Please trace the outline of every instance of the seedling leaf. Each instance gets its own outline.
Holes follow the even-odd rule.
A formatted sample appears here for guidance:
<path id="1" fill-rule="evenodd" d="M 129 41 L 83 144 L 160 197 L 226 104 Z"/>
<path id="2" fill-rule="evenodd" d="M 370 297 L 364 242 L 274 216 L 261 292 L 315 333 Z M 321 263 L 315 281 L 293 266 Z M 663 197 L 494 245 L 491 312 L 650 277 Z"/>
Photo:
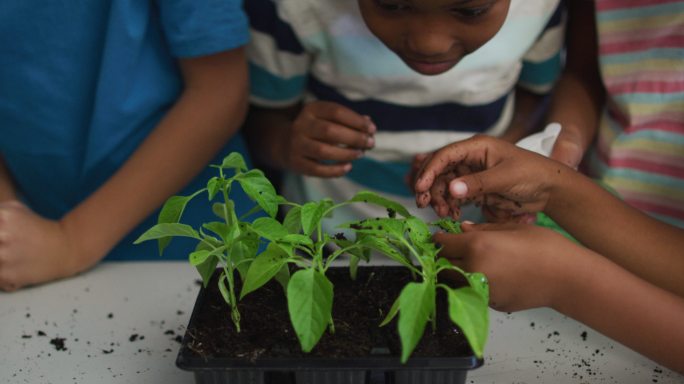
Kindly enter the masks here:
<path id="1" fill-rule="evenodd" d="M 240 300 L 249 293 L 259 288 L 274 277 L 282 268 L 287 262 L 289 255 L 280 248 L 271 243 L 267 247 L 261 254 L 257 256 L 251 264 L 246 276 L 240 296 Z"/>
<path id="2" fill-rule="evenodd" d="M 367 236 L 368 237 L 363 237 L 360 241 L 361 244 L 366 247 L 374 250 L 383 254 L 393 260 L 407 267 L 413 267 L 408 256 L 403 254 L 395 249 L 394 247 L 384 240 L 375 237 Z"/>
<path id="3" fill-rule="evenodd" d="M 311 238 L 307 236 L 300 234 L 294 234 L 290 233 L 285 235 L 277 241 L 290 244 L 303 246 L 309 248 L 313 248 L 313 242 Z"/>
<path id="4" fill-rule="evenodd" d="M 187 204 L 195 195 L 189 196 L 172 196 L 164 203 L 158 215 L 157 224 L 166 223 L 178 223 Z M 158 238 L 158 244 L 159 254 L 162 255 L 163 251 L 168 245 L 173 238 L 169 237 Z"/>
<path id="5" fill-rule="evenodd" d="M 302 231 L 301 212 L 301 206 L 296 206 L 291 208 L 287 213 L 283 221 L 283 225 L 289 233 L 299 233 Z"/>
<path id="6" fill-rule="evenodd" d="M 239 182 L 246 194 L 258 204 L 269 216 L 273 218 L 276 216 L 278 209 L 278 196 L 273 186 L 270 182 L 260 170 L 253 169 L 245 173 L 236 176 L 236 180 Z"/>
<path id="7" fill-rule="evenodd" d="M 231 212 L 234 212 L 234 205 L 233 201 L 229 201 L 226 204 L 222 203 L 216 203 L 212 204 L 212 212 L 218 217 L 222 219 L 227 221 L 234 216 Z M 228 213 L 228 216 L 225 214 Z"/>
<path id="8" fill-rule="evenodd" d="M 283 266 L 274 277 L 277 282 L 281 285 L 285 293 L 286 291 L 287 293 L 287 288 L 290 278 L 290 271 L 288 267 L 288 264 L 284 264 Z"/>
<path id="9" fill-rule="evenodd" d="M 475 273 L 467 273 L 466 276 L 468 280 L 471 287 L 481 296 L 483 300 L 487 303 L 489 302 L 489 290 L 488 281 L 485 275 L 476 271 Z"/>
<path id="10" fill-rule="evenodd" d="M 310 236 L 317 227 L 321 220 L 325 211 L 333 205 L 332 201 L 329 199 L 324 199 L 320 201 L 310 202 L 303 205 L 300 212 L 301 218 L 302 229 L 305 235 Z"/>
<path id="11" fill-rule="evenodd" d="M 232 169 L 236 171 L 246 171 L 247 167 L 242 155 L 236 152 L 233 152 L 224 158 L 220 167 L 223 169 Z"/>
<path id="12" fill-rule="evenodd" d="M 405 219 L 408 235 L 413 244 L 421 247 L 425 244 L 432 244 L 432 236 L 427 225 L 421 220 L 416 217 L 410 217 Z"/>
<path id="13" fill-rule="evenodd" d="M 223 222 L 210 222 L 202 225 L 202 227 L 211 231 L 220 237 L 224 241 L 233 240 L 229 237 L 231 232 L 230 228 Z M 234 230 L 238 228 L 235 225 Z M 239 230 L 238 233 L 239 235 Z"/>
<path id="14" fill-rule="evenodd" d="M 252 222 L 252 230 L 262 237 L 268 240 L 273 241 L 278 240 L 289 234 L 286 230 L 281 223 L 274 219 L 269 217 L 261 217 Z"/>
<path id="15" fill-rule="evenodd" d="M 374 204 L 379 205 L 392 210 L 398 213 L 404 217 L 410 217 L 411 215 L 406 208 L 402 205 L 398 203 L 383 197 L 373 192 L 367 191 L 360 191 L 353 197 L 348 201 L 353 202 L 365 202 Z"/>
<path id="16" fill-rule="evenodd" d="M 195 266 L 202 278 L 204 288 L 206 288 L 214 272 L 219 261 L 218 257 L 209 257 L 202 263 Z M 209 251 L 211 248 L 205 242 L 199 242 L 196 248 L 196 251 L 203 250 Z"/>
<path id="17" fill-rule="evenodd" d="M 456 234 L 463 233 L 460 226 L 460 222 L 447 218 L 443 218 L 430 224 L 436 226 L 445 231 L 449 233 Z"/>
<path id="18" fill-rule="evenodd" d="M 448 293 L 449 313 L 450 319 L 458 326 L 464 334 L 475 354 L 478 358 L 482 358 L 485 345 L 487 340 L 489 317 L 488 305 L 479 292 L 470 287 L 465 287 L 454 289 L 445 287 Z"/>
<path id="19" fill-rule="evenodd" d="M 211 201 L 222 187 L 221 179 L 217 177 L 212 177 L 207 183 L 207 188 L 208 200 Z"/>
<path id="20" fill-rule="evenodd" d="M 189 261 L 191 265 L 196 266 L 201 264 L 206 261 L 211 252 L 211 251 L 204 249 L 200 250 L 198 250 L 191 253 L 190 253 L 189 257 Z"/>
<path id="21" fill-rule="evenodd" d="M 394 302 L 384 320 L 380 323 L 380 327 L 384 326 L 390 323 L 392 320 L 397 314 L 399 310 L 400 301 L 398 296 L 397 298 Z"/>
<path id="22" fill-rule="evenodd" d="M 287 289 L 288 308 L 292 325 L 300 342 L 301 347 L 304 352 L 310 352 L 316 344 L 332 319 L 333 285 L 324 275 L 313 269 L 302 269 L 291 276 Z"/>
<path id="23" fill-rule="evenodd" d="M 411 282 L 406 285 L 400 294 L 399 299 L 399 310 L 398 331 L 402 345 L 401 362 L 405 363 L 420 339 L 423 335 L 426 324 L 433 312 L 435 304 L 435 286 L 426 282 L 418 283 Z"/>
<path id="24" fill-rule="evenodd" d="M 199 234 L 189 225 L 178 223 L 160 223 L 162 224 L 157 224 L 150 228 L 134 241 L 134 244 L 138 244 L 144 241 L 157 239 L 170 238 L 175 236 L 180 237 L 188 237 L 200 240 Z M 160 256 L 165 248 L 160 245 Z"/>

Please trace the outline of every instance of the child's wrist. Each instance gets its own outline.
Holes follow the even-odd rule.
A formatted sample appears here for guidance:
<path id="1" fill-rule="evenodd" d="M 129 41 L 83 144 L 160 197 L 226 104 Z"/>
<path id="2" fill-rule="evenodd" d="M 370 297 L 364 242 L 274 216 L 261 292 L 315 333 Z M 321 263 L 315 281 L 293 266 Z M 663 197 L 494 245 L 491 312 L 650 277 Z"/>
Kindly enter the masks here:
<path id="1" fill-rule="evenodd" d="M 594 275 L 593 270 L 592 261 L 595 256 L 591 251 L 577 244 L 569 244 L 564 249 L 566 250 L 565 259 L 568 262 L 559 267 L 556 288 L 551 297 L 550 307 L 557 311 L 566 315 L 576 313 L 578 305 L 582 305 L 582 301 L 591 296 L 591 290 L 594 283 L 591 281 Z"/>
<path id="2" fill-rule="evenodd" d="M 68 249 L 68 254 L 65 260 L 64 268 L 67 275 L 71 275 L 85 271 L 94 265 L 105 256 L 109 248 L 104 249 L 96 243 L 97 239 L 101 238 L 101 235 L 94 234 L 90 234 L 89 229 L 97 231 L 99 229 L 92 226 L 87 229 L 83 229 L 78 217 L 70 212 L 59 221 L 60 226 L 65 237 Z"/>
<path id="3" fill-rule="evenodd" d="M 547 200 L 545 208 L 543 210 L 547 215 L 553 218 L 563 214 L 564 211 L 576 197 L 573 192 L 576 188 L 575 184 L 579 181 L 576 178 L 577 172 L 567 166 L 556 161 L 550 162 L 546 178 L 547 184 L 545 188 L 547 192 Z"/>

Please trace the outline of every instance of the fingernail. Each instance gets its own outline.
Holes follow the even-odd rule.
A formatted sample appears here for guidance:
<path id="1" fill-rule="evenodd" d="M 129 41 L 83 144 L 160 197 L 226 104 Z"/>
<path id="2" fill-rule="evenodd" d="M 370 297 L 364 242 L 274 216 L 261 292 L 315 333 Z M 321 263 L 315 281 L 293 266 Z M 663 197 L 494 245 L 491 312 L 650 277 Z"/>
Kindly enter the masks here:
<path id="1" fill-rule="evenodd" d="M 368 124 L 367 126 L 368 128 L 369 133 L 374 133 L 377 131 L 377 127 L 373 122 L 370 116 L 366 115 L 364 115 L 364 118 L 367 120 Z"/>
<path id="2" fill-rule="evenodd" d="M 453 181 L 450 186 L 450 188 L 451 194 L 455 197 L 465 197 L 468 192 L 468 188 L 467 186 L 464 182 L 456 180 L 458 181 Z"/>
<path id="3" fill-rule="evenodd" d="M 373 147 L 375 143 L 375 139 L 372 137 L 368 137 L 367 142 L 367 146 L 368 148 L 372 148 Z"/>
<path id="4" fill-rule="evenodd" d="M 343 168 L 343 169 L 345 172 L 349 172 L 351 170 L 352 166 L 352 165 L 353 164 L 350 163 L 346 164 Z"/>

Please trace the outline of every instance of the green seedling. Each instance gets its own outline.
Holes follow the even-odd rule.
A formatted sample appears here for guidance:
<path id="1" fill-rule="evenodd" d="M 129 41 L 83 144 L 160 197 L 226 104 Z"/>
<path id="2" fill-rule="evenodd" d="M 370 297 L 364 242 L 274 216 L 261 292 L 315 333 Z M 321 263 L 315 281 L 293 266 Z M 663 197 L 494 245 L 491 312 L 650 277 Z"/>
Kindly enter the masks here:
<path id="1" fill-rule="evenodd" d="M 249 265 L 255 258 L 260 248 L 259 232 L 267 232 L 261 225 L 266 219 L 274 221 L 279 205 L 284 199 L 276 193 L 275 188 L 260 170 L 248 170 L 243 157 L 237 153 L 232 153 L 223 160 L 221 165 L 211 165 L 218 170 L 219 176 L 210 178 L 206 187 L 188 196 L 174 196 L 168 199 L 160 211 L 157 224 L 141 235 L 134 243 L 138 243 L 149 240 L 158 240 L 160 256 L 173 237 L 187 237 L 197 240 L 197 246 L 189 256 L 189 261 L 200 272 L 205 288 L 218 265 L 223 270 L 217 282 L 219 290 L 231 309 L 231 318 L 238 332 L 240 331 L 240 316 L 237 305 L 238 301 L 235 289 L 235 270 L 239 273 L 244 281 Z M 205 193 L 218 220 L 204 223 L 197 229 L 180 222 L 185 208 L 191 200 Z M 235 182 L 239 183 L 245 193 L 257 204 L 241 218 L 237 217 L 234 203 L 230 196 L 232 186 Z M 263 210 L 269 216 L 256 219 L 252 224 L 242 219 Z"/>
<path id="2" fill-rule="evenodd" d="M 366 246 L 398 262 L 408 268 L 416 279 L 405 286 L 389 311 L 381 326 L 387 325 L 399 313 L 397 325 L 402 347 L 401 362 L 406 361 L 422 337 L 427 323 L 431 321 L 433 332 L 436 331 L 436 295 L 438 287 L 446 292 L 448 300 L 448 311 L 450 320 L 460 328 L 477 356 L 482 358 L 488 330 L 488 286 L 485 276 L 479 273 L 468 273 L 450 263 L 445 259 L 438 257 L 439 249 L 432 240 L 432 235 L 427 224 L 418 218 L 411 216 L 400 218 L 394 217 L 364 220 L 345 225 L 356 232 Z M 446 271 L 454 271 L 466 277 L 469 286 L 454 288 L 438 281 L 438 275 Z M 430 224 L 450 233 L 461 233 L 458 223 L 446 218 Z"/>
<path id="3" fill-rule="evenodd" d="M 334 260 L 344 254 L 350 254 L 352 258 L 351 269 L 354 276 L 358 260 L 367 258 L 371 248 L 369 242 L 375 240 L 371 237 L 358 236 L 356 241 L 350 241 L 340 234 L 332 236 L 322 231 L 322 223 L 325 218 L 331 216 L 335 210 L 346 205 L 357 203 L 369 203 L 382 206 L 390 210 L 409 215 L 405 208 L 394 202 L 369 192 L 360 192 L 348 201 L 335 204 L 332 200 L 326 199 L 301 205 L 290 202 L 285 202 L 289 209 L 282 223 L 270 218 L 257 219 L 252 227 L 261 236 L 270 240 L 268 248 L 254 260 L 247 273 L 240 298 L 260 287 L 273 278 L 289 264 L 296 266 L 296 271 L 289 280 L 286 288 L 288 307 L 291 321 L 303 351 L 309 352 L 317 343 L 327 328 L 334 333 L 334 323 L 332 317 L 333 285 L 325 275 Z M 326 248 L 334 245 L 337 249 L 328 254 Z M 257 221 L 261 221 L 264 225 L 257 225 Z"/>
<path id="4" fill-rule="evenodd" d="M 303 351 L 308 352 L 313 349 L 327 329 L 334 333 L 332 311 L 334 286 L 325 275 L 332 263 L 342 255 L 348 255 L 350 273 L 353 278 L 360 260 L 368 260 L 373 251 L 392 259 L 410 270 L 415 279 L 404 288 L 381 325 L 387 324 L 399 313 L 398 327 L 402 345 L 402 362 L 406 361 L 420 339 L 429 320 L 435 329 L 436 297 L 437 287 L 447 292 L 450 319 L 460 327 L 477 356 L 481 358 L 488 329 L 488 289 L 483 275 L 467 273 L 437 257 L 439 250 L 432 241 L 428 225 L 412 215 L 400 204 L 368 191 L 361 191 L 347 201 L 336 203 L 329 199 L 299 204 L 288 201 L 276 194 L 275 189 L 261 171 L 247 169 L 241 156 L 233 152 L 217 167 L 220 175 L 209 180 L 207 187 L 189 196 L 175 196 L 169 199 L 161 210 L 157 224 L 135 241 L 157 240 L 161 254 L 173 236 L 189 237 L 198 240 L 197 248 L 189 256 L 190 263 L 196 266 L 206 286 L 217 266 L 223 269 L 218 281 L 219 290 L 231 309 L 231 316 L 236 328 L 240 332 L 240 316 L 237 305 L 240 299 L 274 279 L 284 287 L 291 321 Z M 322 222 L 340 208 L 350 204 L 372 204 L 387 208 L 389 217 L 364 220 L 341 226 L 355 234 L 353 240 L 340 233 L 331 236 L 323 231 Z M 204 223 L 198 230 L 180 222 L 183 210 L 189 201 L 205 191 L 219 221 Z M 231 187 L 237 181 L 246 193 L 257 204 L 241 219 L 236 216 L 234 203 L 230 198 Z M 455 289 L 437 280 L 438 273 L 451 269 L 467 277 L 470 286 Z M 460 232 L 457 223 L 447 219 L 430 224 L 452 233 Z M 263 209 L 267 214 L 250 222 L 242 220 L 246 217 Z M 236 269 L 242 282 L 242 289 L 238 297 L 234 280 Z M 280 205 L 287 207 L 287 212 L 282 221 L 275 218 Z"/>

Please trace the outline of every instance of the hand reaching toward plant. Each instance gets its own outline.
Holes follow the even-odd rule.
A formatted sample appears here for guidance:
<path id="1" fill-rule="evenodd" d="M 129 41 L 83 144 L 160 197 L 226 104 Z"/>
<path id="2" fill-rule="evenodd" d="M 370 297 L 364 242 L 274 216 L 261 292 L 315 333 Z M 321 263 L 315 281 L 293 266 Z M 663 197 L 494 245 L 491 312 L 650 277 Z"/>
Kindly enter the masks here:
<path id="1" fill-rule="evenodd" d="M 422 165 L 425 161 L 431 154 L 429 153 L 420 153 L 413 156 L 410 168 L 409 167 L 409 172 L 405 175 L 404 180 L 405 183 L 414 194 L 414 187 L 416 179 L 422 167 Z"/>
<path id="2" fill-rule="evenodd" d="M 433 153 L 424 163 L 415 184 L 416 202 L 419 207 L 431 205 L 438 215 L 458 218 L 460 213 L 457 207 L 471 201 L 497 211 L 513 215 L 544 210 L 548 201 L 551 185 L 550 180 L 562 171 L 554 162 L 542 161 L 543 157 L 534 153 L 520 149 L 509 143 L 487 136 L 477 136 L 470 139 L 448 145 Z"/>
<path id="3" fill-rule="evenodd" d="M 457 212 L 443 203 L 439 196 L 440 188 L 449 191 L 449 195 L 457 200 L 459 204 L 471 200 L 514 214 L 528 212 L 543 211 L 582 244 L 617 263 L 631 272 L 658 286 L 684 296 L 684 283 L 672 270 L 684 270 L 684 259 L 681 252 L 684 247 L 684 230 L 652 218 L 626 204 L 591 180 L 562 164 L 491 137 L 481 136 L 451 144 L 437 151 L 425 163 L 415 185 L 418 206 L 423 207 L 430 204 L 457 217 Z M 440 176 L 452 173 L 457 176 L 446 180 Z M 462 167 L 469 167 L 468 172 L 461 171 Z M 657 255 L 657 257 L 644 257 L 644 255 Z"/>
<path id="4" fill-rule="evenodd" d="M 514 311 L 540 307 L 549 307 L 586 324 L 600 332 L 673 369 L 684 372 L 684 333 L 681 329 L 681 320 L 684 316 L 684 299 L 645 281 L 598 254 L 573 242 L 550 230 L 534 226 L 510 224 L 484 224 L 476 225 L 463 223 L 462 234 L 434 234 L 434 240 L 443 246 L 440 255 L 468 272 L 482 272 L 488 277 L 491 308 L 502 311 Z"/>
<path id="5" fill-rule="evenodd" d="M 305 175 L 321 177 L 340 177 L 351 170 L 351 162 L 363 156 L 365 150 L 373 148 L 376 128 L 369 117 L 360 115 L 350 109 L 338 104 L 330 102 L 315 101 L 305 105 L 294 120 L 289 126 L 289 131 L 280 144 L 276 143 L 274 148 L 279 148 L 279 153 L 275 155 L 276 159 L 280 158 L 285 168 Z"/>
<path id="6" fill-rule="evenodd" d="M 88 266 L 76 266 L 75 259 L 75 246 L 66 228 L 61 222 L 44 219 L 36 214 L 23 204 L 14 200 L 0 203 L 0 289 L 7 291 L 13 291 L 24 286 L 53 280 L 75 274 Z"/>
<path id="7" fill-rule="evenodd" d="M 434 241 L 443 246 L 439 256 L 446 258 L 453 264 L 469 272 L 481 272 L 489 279 L 490 306 L 496 310 L 509 312 L 539 307 L 553 306 L 567 284 L 566 279 L 579 271 L 574 255 L 582 251 L 581 247 L 552 231 L 541 227 L 509 223 L 503 224 L 474 224 L 465 222 L 460 225 L 463 233 L 455 235 L 442 233 L 436 233 L 433 237 Z"/>
<path id="8" fill-rule="evenodd" d="M 449 216 L 455 219 L 459 218 L 461 211 L 460 206 L 470 200 L 453 197 L 449 192 L 449 182 L 459 176 L 467 175 L 473 173 L 470 167 L 463 165 L 459 167 L 455 167 L 457 171 L 450 171 L 439 175 L 433 183 L 430 192 L 431 200 L 430 204 L 435 212 L 441 217 Z M 509 222 L 524 223 L 533 223 L 537 215 L 529 213 L 513 215 L 510 211 L 492 208 L 491 206 L 484 205 L 481 212 L 488 222 L 505 223 Z M 406 177 L 405 181 L 413 192 L 416 180 L 423 166 L 433 155 L 432 153 L 425 153 L 414 156 L 410 170 Z"/>

